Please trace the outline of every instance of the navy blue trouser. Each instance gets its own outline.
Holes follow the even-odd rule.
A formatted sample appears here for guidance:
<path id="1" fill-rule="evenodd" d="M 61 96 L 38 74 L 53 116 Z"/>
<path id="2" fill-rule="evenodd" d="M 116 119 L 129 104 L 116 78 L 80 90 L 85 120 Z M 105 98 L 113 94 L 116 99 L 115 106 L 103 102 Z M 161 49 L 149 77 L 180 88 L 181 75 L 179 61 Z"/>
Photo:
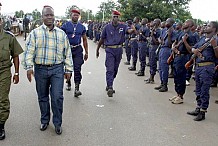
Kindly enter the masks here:
<path id="1" fill-rule="evenodd" d="M 162 84 L 167 84 L 168 82 L 169 69 L 169 65 L 168 65 L 167 61 L 170 56 L 171 52 L 171 49 L 167 47 L 163 47 L 160 49 L 159 56 L 159 72 L 161 83 Z"/>
<path id="2" fill-rule="evenodd" d="M 186 75 L 187 71 L 185 67 L 185 65 L 189 59 L 188 60 L 188 55 L 178 55 L 180 56 L 175 56 L 173 63 L 174 72 L 174 76 L 175 90 L 179 96 L 180 94 L 182 97 L 185 93 L 186 87 Z"/>
<path id="3" fill-rule="evenodd" d="M 148 49 L 147 42 L 145 42 L 141 41 L 143 42 L 138 42 L 138 46 L 139 54 L 140 65 L 141 69 L 139 70 L 144 71 L 145 71 L 146 61 L 146 56 L 148 52 Z"/>
<path id="4" fill-rule="evenodd" d="M 151 45 L 151 48 L 149 48 L 149 56 L 150 70 L 150 75 L 155 75 L 157 70 L 157 56 L 156 51 L 158 47 L 158 45 Z"/>
<path id="5" fill-rule="evenodd" d="M 61 126 L 62 122 L 63 104 L 63 99 L 64 101 L 63 94 L 64 74 L 64 65 L 62 64 L 58 64 L 60 65 L 55 65 L 51 67 L 44 66 L 40 65 L 35 65 L 35 73 L 36 89 L 38 96 L 38 100 L 40 108 L 41 114 L 41 123 L 46 124 L 44 123 L 49 123 L 50 119 L 50 111 L 49 94 L 50 92 L 51 102 L 51 107 L 53 114 L 53 124 L 56 126 Z"/>
<path id="6" fill-rule="evenodd" d="M 133 40 L 135 41 L 130 41 L 131 45 L 131 53 L 133 61 L 133 66 L 137 66 L 136 65 L 138 58 L 138 45 L 137 40 Z"/>
<path id="7" fill-rule="evenodd" d="M 211 83 L 212 83 L 215 71 L 214 69 L 215 65 L 213 64 L 211 65 L 199 67 L 197 65 L 195 72 L 196 91 L 197 101 L 197 106 L 202 109 L 207 110 L 207 109 L 209 105 L 209 101 L 210 97 L 209 92 Z"/>
<path id="8" fill-rule="evenodd" d="M 82 79 L 81 68 L 84 62 L 83 53 L 83 49 L 81 45 L 80 46 L 73 48 L 71 48 L 72 54 L 73 63 L 74 71 L 74 81 L 75 83 L 79 83 L 80 84 Z"/>
<path id="9" fill-rule="evenodd" d="M 131 48 L 129 44 L 129 42 L 128 38 L 125 42 L 125 48 L 127 60 L 129 63 L 131 59 Z"/>
<path id="10" fill-rule="evenodd" d="M 106 78 L 107 86 L 109 87 L 113 87 L 113 82 L 116 77 L 116 76 L 118 72 L 119 65 L 122 58 L 122 48 L 107 48 L 105 49 L 106 53 L 106 59 L 105 63 L 106 69 Z"/>

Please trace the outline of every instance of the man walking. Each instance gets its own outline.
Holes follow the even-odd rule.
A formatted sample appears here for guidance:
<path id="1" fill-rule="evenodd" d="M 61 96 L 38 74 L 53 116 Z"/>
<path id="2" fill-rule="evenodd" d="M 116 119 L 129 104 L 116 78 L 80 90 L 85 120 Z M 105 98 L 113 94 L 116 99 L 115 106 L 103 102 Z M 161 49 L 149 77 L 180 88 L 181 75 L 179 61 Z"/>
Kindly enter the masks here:
<path id="1" fill-rule="evenodd" d="M 34 74 L 36 83 L 36 89 L 38 96 L 38 100 L 40 108 L 41 114 L 41 125 L 40 130 L 42 131 L 46 130 L 49 124 L 50 118 L 50 112 L 49 93 L 51 97 L 51 106 L 53 113 L 53 123 L 55 127 L 55 132 L 59 135 L 63 132 L 61 127 L 62 123 L 63 103 L 63 94 L 64 74 L 67 79 L 70 79 L 70 74 L 73 70 L 73 66 L 72 57 L 70 46 L 66 34 L 60 29 L 54 26 L 54 9 L 50 6 L 44 6 L 42 13 L 43 24 L 39 27 L 33 30 L 27 39 L 26 44 L 23 61 L 24 68 L 27 70 L 27 77 L 30 83 L 32 80 L 32 75 Z M 33 65 L 35 72 L 33 74 Z"/>

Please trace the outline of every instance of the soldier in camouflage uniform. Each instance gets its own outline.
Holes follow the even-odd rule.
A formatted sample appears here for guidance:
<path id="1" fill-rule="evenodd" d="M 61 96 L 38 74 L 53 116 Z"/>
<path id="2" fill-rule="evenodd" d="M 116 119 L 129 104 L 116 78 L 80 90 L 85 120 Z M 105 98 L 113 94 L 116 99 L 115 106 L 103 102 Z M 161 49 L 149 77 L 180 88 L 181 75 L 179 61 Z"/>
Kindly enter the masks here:
<path id="1" fill-rule="evenodd" d="M 14 36 L 14 35 L 7 31 L 3 30 L 3 19 L 0 15 L 0 90 L 1 88 L 0 93 L 0 140 L 6 139 L 5 138 L 5 132 L 4 127 L 5 123 L 9 116 L 10 109 L 9 94 L 11 83 L 11 76 L 12 78 L 11 71 L 11 67 L 12 65 L 11 60 L 13 60 L 15 74 L 13 76 L 13 80 L 14 84 L 17 84 L 19 81 L 19 53 L 20 55 L 23 51 L 20 45 Z"/>

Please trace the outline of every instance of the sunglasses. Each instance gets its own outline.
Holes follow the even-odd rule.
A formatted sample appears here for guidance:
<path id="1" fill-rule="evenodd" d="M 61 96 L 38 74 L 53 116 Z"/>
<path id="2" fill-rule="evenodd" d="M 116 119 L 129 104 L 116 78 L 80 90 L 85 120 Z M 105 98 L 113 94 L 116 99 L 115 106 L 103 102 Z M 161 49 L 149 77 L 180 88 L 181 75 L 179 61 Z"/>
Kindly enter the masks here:
<path id="1" fill-rule="evenodd" d="M 118 18 L 118 16 L 113 16 L 113 18 Z"/>

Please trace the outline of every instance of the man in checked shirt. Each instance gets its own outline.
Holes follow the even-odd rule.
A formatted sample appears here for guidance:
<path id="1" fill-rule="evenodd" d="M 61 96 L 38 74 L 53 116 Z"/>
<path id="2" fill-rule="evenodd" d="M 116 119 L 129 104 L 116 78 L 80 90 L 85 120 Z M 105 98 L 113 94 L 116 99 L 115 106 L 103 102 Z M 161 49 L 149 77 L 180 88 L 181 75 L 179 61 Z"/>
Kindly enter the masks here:
<path id="1" fill-rule="evenodd" d="M 63 103 L 63 93 L 64 75 L 65 73 L 65 78 L 69 79 L 73 69 L 73 63 L 71 53 L 70 45 L 67 37 L 65 33 L 60 29 L 54 26 L 54 9 L 50 6 L 44 6 L 42 13 L 43 24 L 39 27 L 33 30 L 29 35 L 26 41 L 25 52 L 24 51 L 23 63 L 22 61 L 24 67 L 27 71 L 27 77 L 30 83 L 31 82 L 33 73 L 34 74 L 36 83 L 36 87 L 41 114 L 41 125 L 40 130 L 42 131 L 46 130 L 49 124 L 50 118 L 50 112 L 49 93 L 50 91 L 51 103 L 51 108 L 53 112 L 53 123 L 55 127 L 55 132 L 59 135 L 63 132 L 61 127 L 62 123 Z M 32 71 L 34 66 L 34 72 Z"/>

